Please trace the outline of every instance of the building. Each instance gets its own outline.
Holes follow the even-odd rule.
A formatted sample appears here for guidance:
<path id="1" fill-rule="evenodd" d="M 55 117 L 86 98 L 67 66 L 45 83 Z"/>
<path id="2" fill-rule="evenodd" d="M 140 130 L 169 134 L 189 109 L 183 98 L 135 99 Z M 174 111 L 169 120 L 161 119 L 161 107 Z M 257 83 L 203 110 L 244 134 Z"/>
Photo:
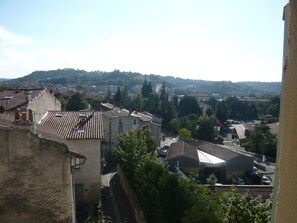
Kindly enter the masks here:
<path id="1" fill-rule="evenodd" d="M 234 128 L 238 138 L 238 139 L 241 146 L 244 142 L 246 142 L 248 138 L 249 138 L 251 134 L 254 130 L 254 126 L 248 123 L 241 123 L 239 124 L 232 124 L 233 129 Z"/>
<path id="2" fill-rule="evenodd" d="M 208 176 L 212 174 L 215 174 L 219 182 L 225 183 L 226 182 L 230 182 L 232 178 L 237 177 L 245 176 L 246 172 L 252 172 L 253 168 L 254 159 L 246 155 L 238 153 L 215 144 L 209 142 L 203 141 L 179 141 L 171 144 L 167 155 L 166 160 L 171 167 L 177 167 L 185 173 L 190 174 L 197 175 L 200 181 L 205 182 Z"/>
<path id="3" fill-rule="evenodd" d="M 39 124 L 49 127 L 60 136 L 72 143 L 84 153 L 88 158 L 83 166 L 77 166 L 74 173 L 76 204 L 96 201 L 100 198 L 101 182 L 101 142 L 104 138 L 103 131 L 103 124 L 101 112 L 83 111 L 62 112 L 58 111 L 48 111 L 41 120 Z"/>
<path id="4" fill-rule="evenodd" d="M 105 112 L 102 112 L 103 119 L 104 133 L 104 138 L 103 149 L 106 159 L 112 159 L 113 155 L 113 151 L 116 145 L 118 144 L 120 135 L 130 130 L 142 128 L 148 128 L 152 134 L 157 140 L 159 143 L 161 136 L 161 119 L 158 118 L 149 113 L 145 112 L 130 112 L 127 110 L 116 107 L 112 108 L 112 107 L 109 103 L 105 108 Z M 109 106 L 112 109 L 107 110 Z"/>
<path id="5" fill-rule="evenodd" d="M 61 104 L 59 100 L 53 95 L 53 92 L 47 89 L 19 89 L 15 90 L 8 90 L 0 91 L 0 113 L 6 114 L 8 119 L 12 121 L 15 119 L 15 112 L 17 108 L 24 115 L 31 109 L 33 113 L 33 122 L 39 122 L 40 120 L 48 110 L 52 110 L 61 111 Z"/>
<path id="6" fill-rule="evenodd" d="M 87 157 L 77 149 L 77 148 L 66 140 L 60 137 L 51 130 L 45 127 L 29 121 L 17 120 L 14 123 L 0 116 L 0 162 L 0 222 L 11 222 L 9 223 L 28 222 L 37 223 L 42 222 L 46 223 L 61 222 L 75 222 L 75 208 L 72 173 L 73 169 L 79 167 Z M 72 165 L 72 160 L 78 160 L 77 166 Z"/>

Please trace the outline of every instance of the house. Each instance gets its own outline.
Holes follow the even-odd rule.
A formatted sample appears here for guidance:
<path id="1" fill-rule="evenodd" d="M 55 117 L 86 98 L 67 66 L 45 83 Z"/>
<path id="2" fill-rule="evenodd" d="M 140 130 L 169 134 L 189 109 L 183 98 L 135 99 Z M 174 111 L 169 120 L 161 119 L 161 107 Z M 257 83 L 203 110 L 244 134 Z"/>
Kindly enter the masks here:
<path id="1" fill-rule="evenodd" d="M 239 140 L 241 146 L 248 138 L 249 138 L 251 134 L 254 130 L 254 126 L 248 123 L 242 123 L 238 124 L 232 124 L 233 129 L 234 128 Z"/>
<path id="2" fill-rule="evenodd" d="M 275 122 L 277 123 L 271 123 L 267 124 L 269 127 L 271 133 L 277 137 L 279 137 L 279 122 Z"/>
<path id="3" fill-rule="evenodd" d="M 190 174 L 198 175 L 198 177 L 203 183 L 207 178 L 207 177 L 213 173 L 217 176 L 218 180 L 223 183 L 229 181 L 235 177 L 244 176 L 247 172 L 251 172 L 253 168 L 254 159 L 246 155 L 236 152 L 215 144 L 205 141 L 179 141 L 170 145 L 170 148 L 166 157 L 166 160 L 171 167 L 177 167 L 185 173 Z"/>
<path id="4" fill-rule="evenodd" d="M 23 115 L 31 109 L 33 113 L 33 122 L 39 122 L 40 120 L 48 110 L 54 110 L 61 111 L 61 104 L 59 100 L 53 95 L 53 92 L 47 89 L 18 89 L 16 90 L 8 90 L 0 91 L 0 113 L 6 114 L 8 119 L 9 118 L 12 122 L 15 118 L 15 112 L 17 108 Z"/>
<path id="5" fill-rule="evenodd" d="M 161 119 L 158 118 L 149 113 L 145 112 L 131 112 L 125 109 L 117 108 L 119 107 L 113 107 L 115 108 L 102 112 L 103 119 L 104 133 L 104 142 L 102 146 L 106 159 L 112 159 L 113 151 L 115 147 L 119 141 L 119 136 L 124 133 L 130 130 L 142 128 L 148 128 L 151 132 L 154 137 L 159 141 L 161 137 Z"/>
<path id="6" fill-rule="evenodd" d="M 101 112 L 83 111 L 67 111 L 63 112 L 57 111 L 48 111 L 42 119 L 39 124 L 49 127 L 60 136 L 72 143 L 84 153 L 88 158 L 83 166 L 78 166 L 75 168 L 74 175 L 76 198 L 76 204 L 96 201 L 100 198 L 101 180 L 101 142 L 104 138 L 103 131 L 103 124 Z"/>
<path id="7" fill-rule="evenodd" d="M 12 223 L 25 222 L 39 223 L 40 222 L 75 222 L 75 211 L 73 177 L 73 169 L 79 167 L 87 157 L 68 141 L 62 138 L 46 127 L 29 121 L 17 120 L 13 122 L 6 119 L 1 114 L 0 121 L 0 209 L 0 222 L 8 222 Z M 77 160 L 77 166 L 72 165 L 74 160 Z"/>

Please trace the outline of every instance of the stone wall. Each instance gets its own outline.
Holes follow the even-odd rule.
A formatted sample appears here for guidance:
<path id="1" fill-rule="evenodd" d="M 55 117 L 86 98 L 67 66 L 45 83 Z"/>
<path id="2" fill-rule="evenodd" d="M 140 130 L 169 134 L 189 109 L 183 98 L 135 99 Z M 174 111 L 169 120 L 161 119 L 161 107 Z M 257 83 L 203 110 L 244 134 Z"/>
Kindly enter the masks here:
<path id="1" fill-rule="evenodd" d="M 28 222 L 33 223 L 48 222 L 52 223 L 57 222 L 74 222 L 73 211 L 73 201 L 70 157 L 62 151 L 66 150 L 65 145 L 52 141 L 40 138 L 27 129 L 16 127 L 0 127 L 0 218 L 0 222 L 20 222 L 24 223 Z"/>
<path id="2" fill-rule="evenodd" d="M 120 182 L 127 196 L 134 211 L 134 216 L 137 222 L 138 223 L 146 223 L 143 213 L 139 205 L 136 197 L 130 186 L 126 177 L 124 173 L 123 172 L 122 168 L 118 165 L 117 168 L 117 173 L 118 173 L 120 178 Z"/>

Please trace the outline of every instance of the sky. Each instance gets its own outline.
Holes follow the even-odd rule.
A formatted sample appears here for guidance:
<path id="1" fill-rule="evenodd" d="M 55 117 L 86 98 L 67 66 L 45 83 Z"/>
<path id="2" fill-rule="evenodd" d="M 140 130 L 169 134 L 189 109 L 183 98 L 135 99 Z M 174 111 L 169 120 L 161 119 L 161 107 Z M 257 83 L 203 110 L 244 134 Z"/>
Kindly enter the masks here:
<path id="1" fill-rule="evenodd" d="M 211 0 L 88 0 L 28 0 L 24 1 L 16 0 L 0 0 L 0 78 L 13 78 L 25 76 L 37 70 L 51 70 L 67 68 L 80 69 L 88 71 L 110 71 L 117 70 L 178 77 L 192 79 L 223 81 L 281 81 L 284 22 L 282 21 L 283 7 L 287 4 L 288 0 Z"/>

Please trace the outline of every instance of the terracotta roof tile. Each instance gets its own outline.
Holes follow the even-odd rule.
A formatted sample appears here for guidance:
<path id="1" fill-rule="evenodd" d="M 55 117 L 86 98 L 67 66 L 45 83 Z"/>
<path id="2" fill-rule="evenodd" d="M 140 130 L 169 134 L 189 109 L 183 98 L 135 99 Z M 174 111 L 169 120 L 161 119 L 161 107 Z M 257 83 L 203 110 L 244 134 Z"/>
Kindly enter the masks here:
<path id="1" fill-rule="evenodd" d="M 39 96 L 45 89 L 35 89 L 31 90 L 8 90 L 0 91 L 0 106 L 3 106 L 5 110 L 8 110 L 6 111 L 17 109 L 15 108 L 25 109 L 29 103 L 35 100 L 35 98 Z M 30 91 L 30 98 L 28 95 L 27 91 Z"/>
<path id="2" fill-rule="evenodd" d="M 94 112 L 88 111 L 84 112 L 74 111 L 67 111 L 63 112 L 57 111 L 48 111 L 45 115 L 40 122 L 40 124 L 47 126 L 54 130 L 57 134 L 66 139 L 103 139 L 103 127 L 102 116 L 101 112 Z"/>
<path id="3" fill-rule="evenodd" d="M 105 111 L 102 113 L 103 115 L 109 118 L 124 117 L 128 117 L 129 115 L 129 111 L 125 109 L 122 109 L 116 108 L 112 110 Z"/>
<path id="4" fill-rule="evenodd" d="M 23 122 L 24 126 L 28 126 L 29 127 L 33 125 L 35 126 L 31 129 L 31 130 L 35 128 L 35 133 L 39 138 L 43 138 L 49 140 L 50 140 L 66 145 L 67 148 L 70 153 L 75 156 L 81 158 L 86 158 L 86 156 L 75 146 L 72 143 L 58 135 L 50 128 L 46 126 L 40 125 L 35 123 L 35 124 L 28 122 Z M 22 121 L 20 122 L 13 122 L 6 119 L 4 115 L 0 115 L 0 127 L 9 128 L 17 128 L 22 126 Z"/>

